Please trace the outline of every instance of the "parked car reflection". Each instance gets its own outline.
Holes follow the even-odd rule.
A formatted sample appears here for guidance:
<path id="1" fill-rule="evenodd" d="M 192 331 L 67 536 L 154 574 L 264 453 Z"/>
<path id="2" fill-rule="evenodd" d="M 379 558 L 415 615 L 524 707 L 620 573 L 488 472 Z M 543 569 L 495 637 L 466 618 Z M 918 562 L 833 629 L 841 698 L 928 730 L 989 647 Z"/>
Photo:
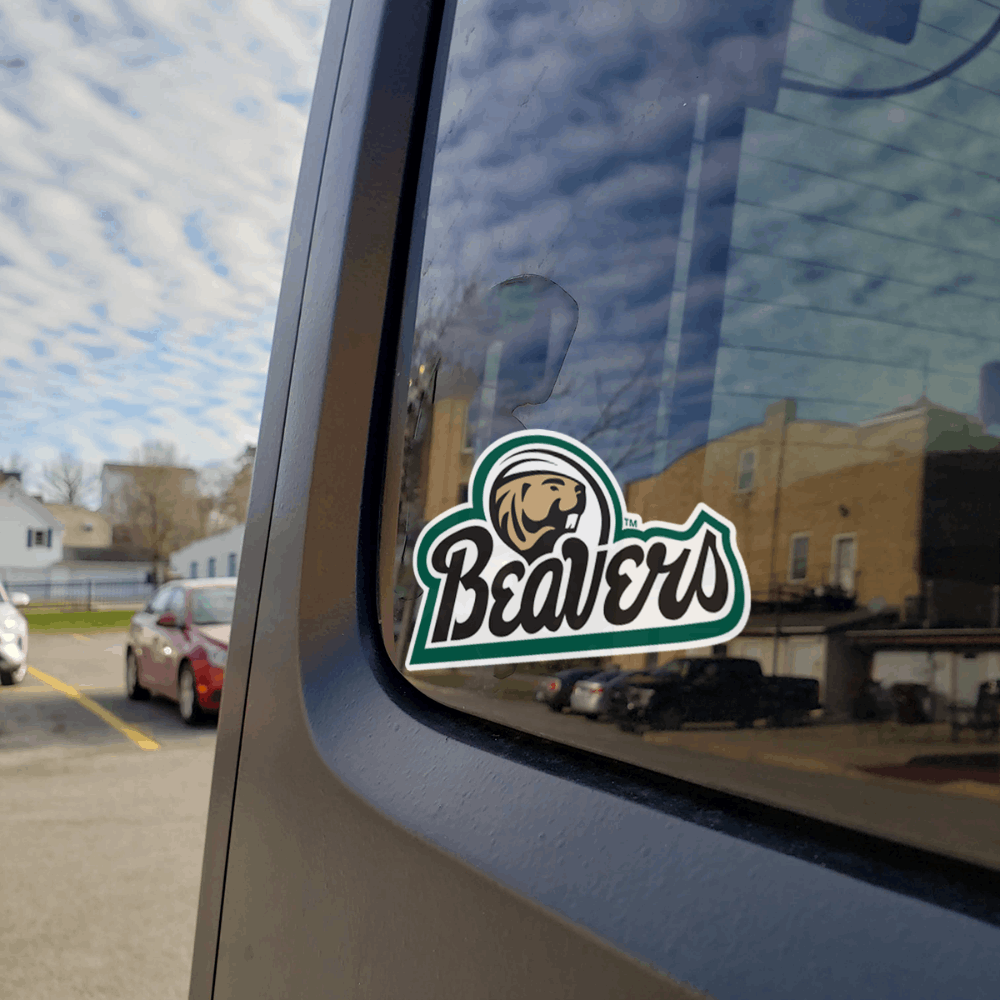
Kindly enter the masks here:
<path id="1" fill-rule="evenodd" d="M 613 701 L 611 714 L 621 727 L 632 729 L 643 725 L 654 729 L 677 730 L 686 722 L 735 722 L 738 728 L 748 728 L 758 719 L 766 718 L 775 726 L 788 726 L 803 722 L 811 712 L 820 708 L 818 681 L 806 678 L 764 677 L 759 662 L 748 659 L 725 658 L 678 659 L 660 670 L 634 678 Z"/>
<path id="2" fill-rule="evenodd" d="M 547 704 L 550 709 L 555 712 L 560 712 L 565 708 L 569 707 L 571 695 L 575 684 L 579 681 L 594 676 L 600 672 L 601 668 L 599 664 L 586 667 L 576 667 L 561 671 L 553 676 L 546 676 L 537 681 L 535 696 L 537 701 Z"/>
<path id="3" fill-rule="evenodd" d="M 629 675 L 621 671 L 620 666 L 616 665 L 611 669 L 575 683 L 571 694 L 569 706 L 571 713 L 582 715 L 590 719 L 597 720 L 606 714 L 610 695 L 615 686 L 627 684 L 629 680 Z"/>

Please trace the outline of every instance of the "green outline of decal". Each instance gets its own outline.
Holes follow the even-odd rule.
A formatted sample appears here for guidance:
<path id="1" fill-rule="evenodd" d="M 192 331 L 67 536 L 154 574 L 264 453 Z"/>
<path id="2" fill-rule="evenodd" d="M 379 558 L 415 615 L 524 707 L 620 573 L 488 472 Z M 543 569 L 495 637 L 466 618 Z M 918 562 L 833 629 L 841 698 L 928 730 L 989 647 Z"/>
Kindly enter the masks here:
<path id="1" fill-rule="evenodd" d="M 470 502 L 440 514 L 423 528 L 415 545 L 414 566 L 416 576 L 425 593 L 420 608 L 417 626 L 406 657 L 406 668 L 458 663 L 528 660 L 547 654 L 598 653 L 705 644 L 704 640 L 729 637 L 741 629 L 749 613 L 745 567 L 733 543 L 735 528 L 700 502 L 695 508 L 697 514 L 687 527 L 663 527 L 663 521 L 641 529 L 623 527 L 624 501 L 620 486 L 603 463 L 590 450 L 561 433 L 548 431 L 525 431 L 513 433 L 490 446 L 476 462 L 470 484 Z M 527 639 L 502 639 L 474 645 L 427 647 L 427 640 L 442 581 L 428 571 L 427 558 L 438 537 L 466 522 L 489 523 L 482 500 L 488 474 L 510 451 L 527 446 L 556 446 L 584 462 L 602 482 L 612 503 L 613 536 L 609 545 L 628 539 L 646 540 L 659 537 L 687 542 L 706 524 L 719 533 L 734 580 L 733 607 L 725 617 L 711 621 L 638 629 L 623 628 L 597 633 L 539 637 Z"/>

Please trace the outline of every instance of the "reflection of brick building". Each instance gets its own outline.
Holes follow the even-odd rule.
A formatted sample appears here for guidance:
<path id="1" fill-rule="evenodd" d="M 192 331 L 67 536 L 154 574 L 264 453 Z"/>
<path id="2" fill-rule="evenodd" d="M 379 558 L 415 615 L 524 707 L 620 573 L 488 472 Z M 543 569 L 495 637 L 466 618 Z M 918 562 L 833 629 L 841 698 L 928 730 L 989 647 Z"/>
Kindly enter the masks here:
<path id="1" fill-rule="evenodd" d="M 984 589 L 997 582 L 1000 571 L 1000 440 L 986 435 L 977 421 L 923 400 L 856 425 L 796 419 L 796 405 L 791 399 L 768 406 L 763 423 L 730 433 L 682 457 L 660 475 L 628 484 L 628 508 L 646 518 L 682 522 L 700 499 L 733 521 L 757 600 L 838 587 L 865 606 L 874 601 L 904 610 L 927 591 L 926 581 L 964 581 Z"/>
<path id="2" fill-rule="evenodd" d="M 1000 440 L 985 434 L 978 420 L 923 400 L 857 424 L 798 420 L 794 400 L 784 400 L 767 407 L 763 422 L 729 433 L 680 458 L 661 474 L 625 485 L 627 508 L 645 518 L 682 523 L 701 500 L 734 522 L 757 607 L 743 635 L 729 644 L 728 654 L 757 658 L 766 672 L 816 677 L 821 682 L 821 697 L 835 716 L 846 715 L 861 680 L 893 657 L 859 645 L 847 632 L 895 625 L 896 616 L 912 625 L 988 627 L 1000 620 Z M 414 439 L 420 470 L 417 503 L 425 521 L 464 499 L 473 461 L 468 424 L 470 390 L 451 378 L 448 385 L 428 386 L 424 426 Z M 842 596 L 839 609 L 824 611 L 820 602 L 796 611 L 796 600 L 819 591 Z M 1000 656 L 984 653 L 983 663 L 961 661 L 973 675 L 993 676 Z M 637 669 L 649 661 L 644 654 L 615 657 L 625 669 Z M 962 681 L 934 682 L 945 691 Z M 681 654 L 660 653 L 660 663 Z M 884 639 L 879 648 L 896 648 Z"/>
<path id="3" fill-rule="evenodd" d="M 922 400 L 856 425 L 796 419 L 796 404 L 789 399 L 768 406 L 763 422 L 728 434 L 684 456 L 659 475 L 627 486 L 628 508 L 646 518 L 682 522 L 700 499 L 734 522 L 756 602 L 772 611 L 753 614 L 743 635 L 729 644 L 728 653 L 759 659 L 767 672 L 817 677 L 821 684 L 821 697 L 833 715 L 846 716 L 862 679 L 871 672 L 874 647 L 862 649 L 848 631 L 893 624 L 884 612 L 897 610 L 905 624 L 995 626 L 1000 610 L 1000 440 L 986 435 L 977 420 Z M 831 591 L 856 602 L 856 611 L 795 610 L 797 598 Z M 971 678 L 994 668 L 993 660 L 967 663 Z M 889 654 L 875 652 L 875 675 L 880 677 L 880 660 Z M 934 682 L 948 690 L 961 681 Z M 877 648 L 894 648 L 888 638 Z"/>

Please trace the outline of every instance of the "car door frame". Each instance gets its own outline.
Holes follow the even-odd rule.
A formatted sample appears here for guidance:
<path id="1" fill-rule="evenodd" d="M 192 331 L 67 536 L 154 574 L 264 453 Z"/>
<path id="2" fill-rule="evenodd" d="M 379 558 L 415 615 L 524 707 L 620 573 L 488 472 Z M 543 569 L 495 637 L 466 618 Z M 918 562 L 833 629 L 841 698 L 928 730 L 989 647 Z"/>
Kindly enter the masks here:
<path id="1" fill-rule="evenodd" d="M 535 996 L 552 965 L 580 1000 L 608 995 L 610 974 L 623 996 L 690 996 L 690 986 L 722 998 L 835 995 L 851 979 L 856 997 L 904 995 L 913 1000 L 940 996 L 943 968 L 963 997 L 980 997 L 1000 940 L 995 878 L 981 869 L 547 742 L 450 709 L 426 697 L 399 674 L 384 649 L 386 595 L 371 553 L 390 560 L 400 447 L 388 401 L 409 369 L 396 337 L 413 316 L 406 266 L 423 180 L 417 173 L 425 128 L 442 73 L 425 57 L 434 51 L 444 6 L 430 0 L 376 0 L 331 8 L 310 118 L 278 311 L 243 553 L 212 787 L 192 977 L 191 1000 L 276 995 L 427 995 L 460 982 L 462 996 Z"/>

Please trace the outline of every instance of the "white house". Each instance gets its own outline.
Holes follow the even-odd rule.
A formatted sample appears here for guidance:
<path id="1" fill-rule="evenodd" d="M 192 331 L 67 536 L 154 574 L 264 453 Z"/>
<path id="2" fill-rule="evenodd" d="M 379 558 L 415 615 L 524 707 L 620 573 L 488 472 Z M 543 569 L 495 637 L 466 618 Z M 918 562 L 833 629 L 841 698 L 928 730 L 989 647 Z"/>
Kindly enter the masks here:
<path id="1" fill-rule="evenodd" d="M 32 579 L 45 575 L 49 569 L 63 558 L 63 526 L 44 504 L 26 493 L 18 477 L 7 474 L 0 485 L 0 573 L 6 580 Z"/>
<path id="2" fill-rule="evenodd" d="M 237 576 L 245 526 L 241 524 L 227 530 L 194 542 L 171 554 L 170 559 L 170 573 L 175 578 L 196 578 Z"/>

